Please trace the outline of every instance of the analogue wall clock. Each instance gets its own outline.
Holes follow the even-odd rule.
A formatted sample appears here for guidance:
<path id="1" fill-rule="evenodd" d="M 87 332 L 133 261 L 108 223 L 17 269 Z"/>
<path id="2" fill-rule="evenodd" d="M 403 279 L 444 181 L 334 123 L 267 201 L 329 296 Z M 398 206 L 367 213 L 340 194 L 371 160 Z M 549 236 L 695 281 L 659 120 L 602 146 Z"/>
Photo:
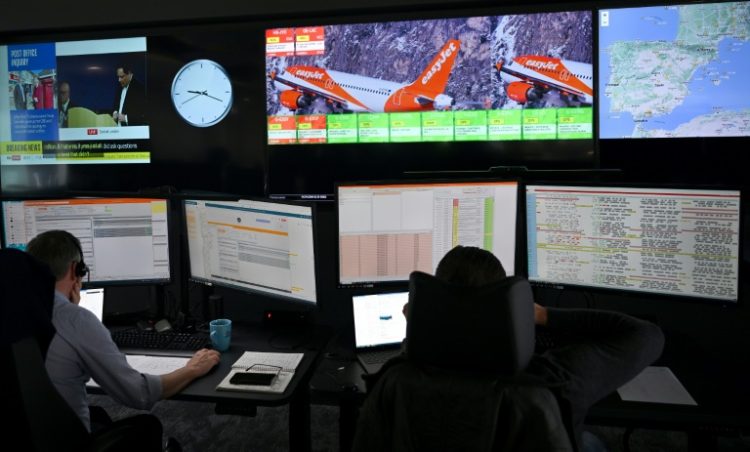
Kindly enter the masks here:
<path id="1" fill-rule="evenodd" d="M 175 108 L 179 115 L 189 124 L 198 127 L 208 127 L 216 124 L 226 117 L 231 108 L 233 99 L 232 86 L 229 76 L 222 66 L 213 61 L 205 59 L 199 59 L 190 62 L 183 66 L 174 77 L 171 90 L 171 97 Z"/>

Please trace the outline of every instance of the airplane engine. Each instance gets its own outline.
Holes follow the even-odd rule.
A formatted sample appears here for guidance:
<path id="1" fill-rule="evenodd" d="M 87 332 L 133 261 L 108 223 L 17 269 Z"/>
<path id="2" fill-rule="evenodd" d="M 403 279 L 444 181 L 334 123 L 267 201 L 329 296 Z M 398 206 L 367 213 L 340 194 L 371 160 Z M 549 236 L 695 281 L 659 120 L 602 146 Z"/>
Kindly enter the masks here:
<path id="1" fill-rule="evenodd" d="M 506 90 L 508 97 L 517 102 L 524 104 L 529 101 L 535 101 L 541 99 L 543 93 L 531 84 L 523 82 L 515 82 L 508 84 Z"/>
<path id="2" fill-rule="evenodd" d="M 444 94 L 440 94 L 435 97 L 433 104 L 435 110 L 447 110 L 455 104 L 454 99 L 450 96 Z"/>
<path id="3" fill-rule="evenodd" d="M 308 96 L 298 91 L 292 90 L 288 90 L 280 93 L 279 97 L 280 99 L 280 103 L 285 107 L 291 110 L 295 110 L 299 108 L 303 108 L 309 106 L 312 99 Z"/>

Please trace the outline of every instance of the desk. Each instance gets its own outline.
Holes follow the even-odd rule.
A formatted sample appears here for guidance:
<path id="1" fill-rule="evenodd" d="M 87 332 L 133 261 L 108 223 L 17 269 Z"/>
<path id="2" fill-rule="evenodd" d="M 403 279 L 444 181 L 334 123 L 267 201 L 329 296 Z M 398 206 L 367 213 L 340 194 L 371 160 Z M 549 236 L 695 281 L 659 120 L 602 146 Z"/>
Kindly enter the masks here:
<path id="1" fill-rule="evenodd" d="M 750 432 L 750 399 L 747 385 L 742 383 L 743 374 L 725 365 L 722 372 L 716 372 L 723 366 L 710 362 L 708 357 L 698 358 L 692 353 L 690 362 L 674 356 L 667 356 L 667 361 L 658 364 L 670 367 L 697 402 L 698 406 L 671 405 L 622 401 L 616 392 L 591 407 L 585 424 L 621 427 L 628 429 L 641 428 L 660 430 L 678 430 L 687 432 L 689 451 L 708 452 L 716 448 L 716 437 Z M 366 396 L 366 389 L 362 376 L 363 370 L 352 356 L 339 348 L 326 354 L 311 381 L 313 403 L 336 404 L 340 407 L 339 432 L 340 450 L 347 451 L 351 449 L 358 410 Z"/>
<path id="2" fill-rule="evenodd" d="M 624 427 L 630 430 L 637 428 L 686 431 L 688 437 L 688 451 L 705 452 L 716 450 L 716 436 L 733 436 L 750 433 L 750 392 L 744 374 L 739 371 L 740 365 L 723 362 L 710 353 L 683 340 L 668 342 L 659 364 L 669 366 L 698 404 L 694 406 L 631 402 L 622 401 L 616 393 L 611 394 L 591 408 L 586 419 L 586 424 Z"/>
<path id="3" fill-rule="evenodd" d="M 222 353 L 219 365 L 203 377 L 196 380 L 171 399 L 179 400 L 215 403 L 217 413 L 224 414 L 254 415 L 258 406 L 277 406 L 289 404 L 289 439 L 290 451 L 303 451 L 307 452 L 311 450 L 310 422 L 310 404 L 309 381 L 318 362 L 319 352 L 325 347 L 330 335 L 324 330 L 308 330 L 303 332 L 287 330 L 273 330 L 259 326 L 240 324 L 234 322 L 231 345 L 228 351 Z M 303 353 L 304 357 L 298 366 L 294 376 L 283 394 L 231 392 L 214 390 L 220 381 L 229 373 L 232 364 L 247 350 Z"/>

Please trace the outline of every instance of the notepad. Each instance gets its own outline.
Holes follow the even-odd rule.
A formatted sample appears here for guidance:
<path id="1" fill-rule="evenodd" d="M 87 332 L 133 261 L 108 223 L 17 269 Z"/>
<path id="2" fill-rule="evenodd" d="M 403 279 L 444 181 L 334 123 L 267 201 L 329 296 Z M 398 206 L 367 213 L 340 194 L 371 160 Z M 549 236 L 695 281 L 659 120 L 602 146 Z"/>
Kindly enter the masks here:
<path id="1" fill-rule="evenodd" d="M 687 405 L 697 405 L 696 401 L 692 397 L 670 369 L 667 367 L 649 366 L 629 382 L 618 389 L 621 398 L 626 401 L 672 404 Z"/>
<path id="2" fill-rule="evenodd" d="M 163 375 L 184 367 L 190 358 L 178 357 L 155 356 L 137 355 L 125 355 L 129 365 L 139 372 L 144 374 Z M 85 384 L 90 387 L 99 387 L 99 384 L 92 378 Z"/>
<path id="3" fill-rule="evenodd" d="M 283 393 L 294 376 L 296 369 L 304 355 L 300 353 L 275 353 L 246 351 L 233 365 L 229 373 L 215 389 L 222 391 L 256 392 L 275 393 Z M 236 373 L 250 371 L 257 373 L 267 373 L 276 375 L 270 385 L 238 385 L 229 382 Z"/>

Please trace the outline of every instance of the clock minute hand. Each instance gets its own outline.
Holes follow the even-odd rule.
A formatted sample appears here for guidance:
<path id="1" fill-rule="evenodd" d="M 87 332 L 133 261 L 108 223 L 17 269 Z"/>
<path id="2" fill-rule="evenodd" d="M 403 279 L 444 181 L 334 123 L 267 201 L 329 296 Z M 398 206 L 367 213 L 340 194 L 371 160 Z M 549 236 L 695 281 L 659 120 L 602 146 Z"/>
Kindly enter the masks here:
<path id="1" fill-rule="evenodd" d="M 188 102 L 200 96 L 202 94 L 196 94 L 196 95 L 187 99 L 180 104 L 183 105 Z"/>
<path id="2" fill-rule="evenodd" d="M 209 95 L 208 94 L 204 92 L 203 94 L 210 98 L 218 101 L 223 103 L 224 101 L 222 99 Z"/>

